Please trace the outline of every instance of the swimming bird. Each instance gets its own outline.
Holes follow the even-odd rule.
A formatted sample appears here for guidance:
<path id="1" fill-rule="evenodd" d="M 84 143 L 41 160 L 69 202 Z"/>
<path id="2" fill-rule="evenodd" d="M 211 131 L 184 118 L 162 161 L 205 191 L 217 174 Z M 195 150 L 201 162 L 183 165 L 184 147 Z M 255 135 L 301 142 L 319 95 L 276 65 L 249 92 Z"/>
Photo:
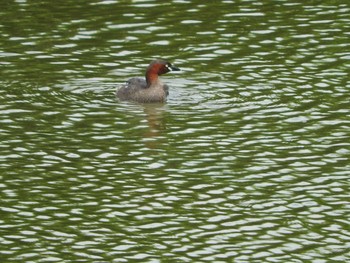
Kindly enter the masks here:
<path id="1" fill-rule="evenodd" d="M 172 64 L 164 60 L 158 59 L 152 61 L 147 68 L 145 76 L 145 79 L 137 77 L 130 78 L 125 85 L 119 88 L 116 92 L 116 96 L 121 100 L 127 100 L 139 102 L 144 103 L 148 103 L 165 102 L 167 97 L 169 93 L 169 89 L 167 85 L 162 83 L 159 76 L 167 73 L 171 71 L 179 71 L 180 69 L 172 65 Z"/>

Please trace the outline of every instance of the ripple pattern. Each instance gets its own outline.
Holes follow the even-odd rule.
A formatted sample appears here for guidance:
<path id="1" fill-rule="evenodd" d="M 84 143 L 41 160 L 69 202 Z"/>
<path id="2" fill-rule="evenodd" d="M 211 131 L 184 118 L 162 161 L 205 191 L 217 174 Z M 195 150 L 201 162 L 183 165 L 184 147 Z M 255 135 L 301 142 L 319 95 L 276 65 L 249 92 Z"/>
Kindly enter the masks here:
<path id="1" fill-rule="evenodd" d="M 349 52 L 348 29 L 350 9 L 347 1 L 315 1 L 308 3 L 300 1 L 220 1 L 209 3 L 193 1 L 176 1 L 160 3 L 153 1 L 98 1 L 92 2 L 66 0 L 55 6 L 45 0 L 34 3 L 19 1 L 4 6 L 0 12 L 5 22 L 0 27 L 2 47 L 0 53 L 3 77 L 0 81 L 0 258 L 5 262 L 287 262 L 348 262 L 350 258 L 349 203 L 350 169 Z M 131 75 L 139 74 L 155 54 L 166 57 L 183 69 L 182 74 L 163 77 L 171 87 L 167 105 L 142 105 L 118 102 L 113 95 L 115 87 Z"/>

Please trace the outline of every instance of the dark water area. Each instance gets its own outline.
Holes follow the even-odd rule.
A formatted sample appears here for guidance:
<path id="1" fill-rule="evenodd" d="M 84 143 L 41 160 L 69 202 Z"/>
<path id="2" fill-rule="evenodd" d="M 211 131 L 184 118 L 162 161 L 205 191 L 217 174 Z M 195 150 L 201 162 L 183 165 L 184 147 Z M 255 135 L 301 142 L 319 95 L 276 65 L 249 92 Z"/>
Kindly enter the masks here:
<path id="1" fill-rule="evenodd" d="M 1 1 L 0 18 L 0 255 L 1 262 L 316 262 L 350 262 L 350 208 L 349 201 L 350 179 L 350 77 L 350 4 L 346 1 L 181 1 L 59 1 Z M 182 70 L 162 76 L 162 80 L 170 86 L 170 95 L 166 104 L 141 104 L 117 101 L 114 90 L 131 77 L 142 76 L 149 62 L 156 58 L 166 58 Z"/>

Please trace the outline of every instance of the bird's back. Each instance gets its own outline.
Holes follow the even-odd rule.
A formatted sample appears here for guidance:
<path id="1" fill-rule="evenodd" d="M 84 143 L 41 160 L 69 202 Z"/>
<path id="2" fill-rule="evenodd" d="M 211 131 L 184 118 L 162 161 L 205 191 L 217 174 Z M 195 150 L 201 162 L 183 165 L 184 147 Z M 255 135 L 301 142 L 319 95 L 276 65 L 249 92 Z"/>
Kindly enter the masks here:
<path id="1" fill-rule="evenodd" d="M 136 77 L 135 77 L 128 80 L 125 85 L 118 89 L 116 94 L 119 99 L 124 100 L 133 100 L 136 94 L 137 94 L 141 91 L 147 88 L 147 84 L 145 79 Z"/>
<path id="2" fill-rule="evenodd" d="M 166 97 L 168 96 L 168 86 L 163 84 L 158 80 L 150 86 L 148 87 L 145 79 L 135 77 L 137 78 L 132 78 L 128 80 L 126 84 L 119 89 L 116 94 L 119 99 L 124 100 L 128 100 L 135 101 L 143 103 L 158 102 L 162 102 L 166 101 Z"/>

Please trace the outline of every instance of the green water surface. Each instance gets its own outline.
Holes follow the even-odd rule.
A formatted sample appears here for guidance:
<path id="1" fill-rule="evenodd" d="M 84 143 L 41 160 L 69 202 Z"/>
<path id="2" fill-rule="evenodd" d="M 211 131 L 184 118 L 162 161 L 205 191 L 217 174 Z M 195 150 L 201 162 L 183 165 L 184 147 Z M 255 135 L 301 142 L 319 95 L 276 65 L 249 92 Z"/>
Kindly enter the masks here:
<path id="1" fill-rule="evenodd" d="M 349 90 L 350 44 L 349 40 L 350 4 L 346 0 L 332 1 L 167 1 L 41 1 L 1 1 L 0 21 L 0 262 L 318 262 L 350 262 L 350 188 L 350 127 Z M 155 58 L 165 58 L 183 70 L 162 76 L 162 80 L 170 86 L 170 95 L 167 103 L 146 105 L 118 101 L 114 95 L 115 89 L 131 77 L 142 76 L 149 62 Z"/>

